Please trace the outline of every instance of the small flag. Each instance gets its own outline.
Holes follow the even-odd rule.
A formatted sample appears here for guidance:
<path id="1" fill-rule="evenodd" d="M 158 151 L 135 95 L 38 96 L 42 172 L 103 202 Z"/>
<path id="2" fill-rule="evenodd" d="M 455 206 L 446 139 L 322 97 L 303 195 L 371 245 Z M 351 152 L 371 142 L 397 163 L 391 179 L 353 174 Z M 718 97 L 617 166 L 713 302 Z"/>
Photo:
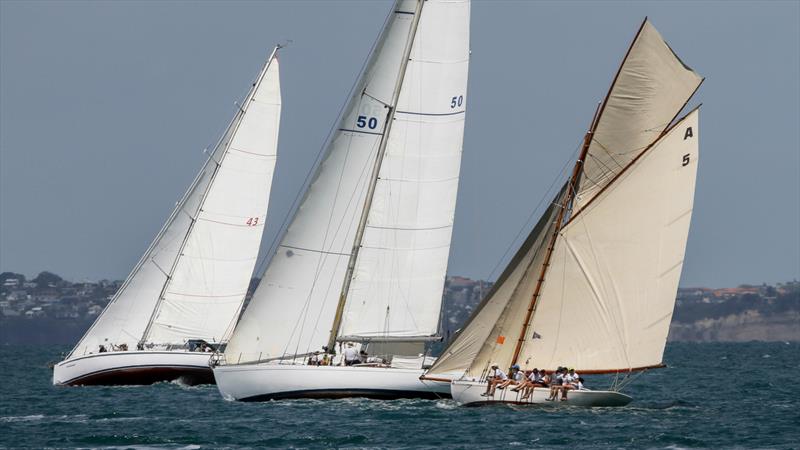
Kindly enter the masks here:
<path id="1" fill-rule="evenodd" d="M 505 336 L 499 335 L 497 338 L 496 342 L 501 345 L 504 344 L 505 338 Z"/>

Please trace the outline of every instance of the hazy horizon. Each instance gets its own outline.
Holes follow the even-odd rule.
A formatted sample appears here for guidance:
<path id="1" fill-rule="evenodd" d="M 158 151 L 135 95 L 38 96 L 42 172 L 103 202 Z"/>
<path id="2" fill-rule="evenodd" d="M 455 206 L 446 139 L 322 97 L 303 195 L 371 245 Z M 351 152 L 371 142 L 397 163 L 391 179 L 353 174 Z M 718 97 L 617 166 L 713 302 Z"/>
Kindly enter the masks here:
<path id="1" fill-rule="evenodd" d="M 338 113 L 389 10 L 391 2 L 137 2 L 4 2 L 0 2 L 0 270 L 34 275 L 44 269 L 74 281 L 124 278 L 149 244 L 206 157 L 202 150 L 215 142 L 274 43 L 293 41 L 281 54 L 283 110 L 278 163 L 264 243 L 272 241 Z M 695 206 L 681 285 L 718 287 L 791 281 L 800 275 L 800 2 L 746 3 L 684 2 L 472 2 L 471 61 L 462 170 L 448 274 L 486 280 L 522 227 L 527 232 L 538 215 L 525 222 L 580 142 L 597 102 L 601 100 L 641 20 L 647 15 L 683 61 L 707 79 L 688 107 L 703 103 L 700 120 L 700 158 Z"/>

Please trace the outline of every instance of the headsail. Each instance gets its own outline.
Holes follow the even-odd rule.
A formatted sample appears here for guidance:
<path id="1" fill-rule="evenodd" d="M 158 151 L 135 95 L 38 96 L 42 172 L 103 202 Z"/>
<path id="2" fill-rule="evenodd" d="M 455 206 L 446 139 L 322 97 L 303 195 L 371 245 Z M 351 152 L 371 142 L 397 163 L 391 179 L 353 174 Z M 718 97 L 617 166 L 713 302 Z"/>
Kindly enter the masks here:
<path id="1" fill-rule="evenodd" d="M 263 277 L 225 352 L 228 363 L 258 361 L 308 353 L 327 346 L 352 254 L 359 250 L 348 290 L 341 332 L 372 333 L 387 329 L 414 336 L 435 331 L 447 257 L 459 166 L 466 88 L 469 1 L 400 1 L 396 2 L 311 183 Z M 387 271 L 392 265 L 400 276 L 390 280 Z M 360 245 L 356 241 L 359 227 L 364 230 Z M 390 310 L 389 322 L 384 321 L 387 305 Z M 371 188 L 374 192 L 371 203 L 366 201 Z M 381 309 L 381 317 L 376 319 L 375 308 Z M 366 214 L 367 220 L 363 228 L 360 219 Z M 383 160 L 377 159 L 383 147 Z"/>
<path id="2" fill-rule="evenodd" d="M 71 353 L 78 354 L 97 350 L 99 344 L 125 344 L 132 349 L 139 343 L 182 344 L 188 339 L 197 338 L 218 342 L 239 312 L 251 276 L 263 232 L 276 154 L 281 102 L 277 59 L 274 51 L 229 126 L 196 178 L 144 255 L 110 303 Z"/>
<path id="3" fill-rule="evenodd" d="M 548 208 L 487 295 L 461 330 L 438 358 L 430 370 L 432 374 L 459 374 L 464 373 L 481 374 L 493 361 L 503 365 L 512 358 L 517 331 L 523 324 L 525 309 L 528 305 L 543 264 L 545 248 L 554 230 L 556 217 L 563 203 L 568 188 L 566 183 L 553 199 Z"/>

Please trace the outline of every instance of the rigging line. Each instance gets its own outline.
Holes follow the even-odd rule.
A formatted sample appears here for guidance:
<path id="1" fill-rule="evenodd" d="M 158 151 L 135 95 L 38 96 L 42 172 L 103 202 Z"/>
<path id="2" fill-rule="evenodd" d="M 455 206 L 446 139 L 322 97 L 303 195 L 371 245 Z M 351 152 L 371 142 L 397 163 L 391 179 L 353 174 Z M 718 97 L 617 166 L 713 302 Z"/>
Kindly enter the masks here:
<path id="1" fill-rule="evenodd" d="M 409 29 L 402 55 L 399 70 L 395 80 L 395 84 L 390 102 L 392 106 L 386 112 L 386 119 L 379 145 L 378 152 L 371 174 L 371 180 L 368 186 L 366 197 L 356 232 L 352 253 L 348 263 L 328 342 L 329 347 L 335 346 L 336 336 L 340 329 L 342 316 L 359 251 L 365 231 L 365 226 L 372 203 L 382 164 L 388 143 L 388 137 L 391 132 L 397 106 L 407 70 L 410 56 L 418 29 L 422 9 L 424 4 L 423 0 L 417 0 L 415 14 Z"/>
<path id="2" fill-rule="evenodd" d="M 320 307 L 314 323 L 314 329 L 316 330 L 319 325 L 329 294 L 334 283 L 334 277 L 331 277 L 328 281 L 327 286 L 325 289 L 324 299 Z M 346 222 L 348 226 L 345 231 L 345 235 L 349 235 L 354 225 L 353 221 L 347 222 L 343 221 L 338 224 L 335 234 L 338 235 L 343 226 Z M 360 198 L 363 192 L 364 186 L 362 186 L 361 191 L 354 192 L 350 197 L 348 201 L 348 207 L 345 209 L 349 209 L 354 200 Z M 365 159 L 365 163 L 360 174 L 359 179 L 361 179 L 367 175 L 370 164 L 368 163 L 373 159 L 370 157 Z M 314 281 L 312 283 L 312 289 L 316 286 L 319 275 L 319 270 L 315 275 Z M 306 351 L 310 351 L 311 341 L 309 339 Z M 351 254 L 349 253 L 341 255 L 344 256 L 348 256 Z"/>
<path id="3" fill-rule="evenodd" d="M 516 235 L 509 244 L 504 253 L 499 259 L 494 267 L 486 279 L 487 280 L 491 280 L 494 275 L 508 255 L 508 254 L 515 246 L 515 244 L 528 227 L 528 225 L 546 199 L 550 197 L 550 194 L 553 188 L 562 177 L 563 174 L 571 161 L 573 161 L 575 153 L 580 150 L 580 143 L 573 152 L 568 157 L 560 170 L 551 183 L 547 190 L 543 195 L 526 220 L 522 225 Z"/>
<path id="4" fill-rule="evenodd" d="M 315 172 L 334 132 L 338 127 L 345 109 L 349 104 L 355 90 L 361 80 L 361 76 L 358 76 L 353 83 L 346 97 L 337 114 L 336 118 L 330 127 L 325 139 L 319 149 L 315 158 L 294 198 L 290 207 L 285 216 L 266 253 L 262 256 L 262 260 L 258 263 L 256 273 L 263 275 L 267 265 L 274 255 L 277 250 L 277 245 L 282 239 L 286 232 L 286 228 L 290 219 L 294 217 L 296 209 L 301 198 L 308 188 L 308 183 Z M 383 33 L 378 33 L 372 44 L 368 53 L 363 61 L 358 73 L 362 75 Z M 386 15 L 381 30 L 385 29 L 386 25 L 394 13 L 393 11 Z"/>
<path id="5" fill-rule="evenodd" d="M 295 353 L 299 352 L 300 338 L 307 318 L 310 311 L 311 299 L 322 271 L 322 266 L 328 261 L 328 255 L 325 255 L 319 260 L 314 273 L 314 278 L 311 285 L 311 290 L 306 300 L 302 314 L 295 326 L 295 331 L 300 325 L 300 334 L 298 337 Z M 314 328 L 316 330 L 325 305 L 329 296 L 330 290 L 333 285 L 335 277 L 330 277 L 323 297 L 323 301 L 319 308 Z M 345 212 L 349 210 L 354 201 L 361 197 L 363 190 L 363 186 L 361 191 L 355 190 L 349 197 L 345 208 Z M 371 151 L 370 156 L 366 158 L 358 179 L 360 180 L 366 177 L 372 160 Z M 331 225 L 333 218 L 333 207 L 332 207 L 323 241 L 323 248 L 329 237 Z M 334 236 L 339 235 L 343 225 L 348 222 L 342 218 L 333 233 Z M 339 181 L 334 198 L 338 199 L 338 195 L 345 171 L 341 171 Z M 351 139 L 348 144 L 348 149 L 342 166 L 347 166 L 347 161 L 350 157 Z M 344 236 L 348 236 L 353 224 L 351 220 Z M 310 351 L 311 341 L 309 338 L 306 352 Z M 351 256 L 349 252 L 341 256 Z M 283 353 L 286 353 L 289 343 Z"/>
<path id="6" fill-rule="evenodd" d="M 614 163 L 620 168 L 624 167 L 624 165 L 620 164 L 614 157 L 614 156 L 608 148 L 607 148 L 593 136 L 592 138 L 592 142 L 597 144 L 598 147 L 603 150 Z M 618 153 L 617 156 L 624 156 L 628 154 L 629 153 Z M 635 148 L 634 150 L 631 151 L 635 151 Z M 591 154 L 591 152 L 588 153 Z"/>
<path id="7" fill-rule="evenodd" d="M 106 306 L 91 325 L 82 336 L 76 345 L 66 357 L 69 358 L 94 329 L 97 324 L 101 322 L 101 319 L 110 308 L 125 293 L 133 278 L 137 275 L 148 259 L 152 260 L 153 251 L 155 251 L 157 245 L 165 235 L 167 230 L 174 222 L 177 216 L 183 208 L 187 200 L 194 192 L 202 180 L 213 156 L 226 137 L 226 133 L 239 117 L 240 113 L 237 111 L 229 122 L 221 136 L 219 137 L 212 153 L 205 161 L 188 188 L 181 197 L 154 239 L 153 239 L 145 252 L 131 271 L 123 283 Z M 129 313 L 133 307 L 133 303 L 128 309 Z"/>
<path id="8" fill-rule="evenodd" d="M 221 143 L 227 135 L 227 140 L 222 146 L 218 145 L 207 161 L 206 165 L 212 160 L 216 165 L 211 169 L 208 182 L 204 187 L 195 211 L 195 216 L 199 215 L 216 180 L 223 162 L 229 153 L 230 143 L 238 131 L 247 108 L 242 108 L 234 117 L 229 126 L 225 136 L 219 139 Z M 192 219 L 179 247 L 178 254 L 172 264 L 169 275 L 163 285 L 157 301 L 140 341 L 141 345 L 145 343 L 150 334 L 152 326 L 161 310 L 165 295 L 170 285 L 172 278 L 180 263 L 182 254 L 197 223 L 197 219 Z M 255 96 L 260 84 L 265 78 L 278 49 L 276 47 L 268 58 L 249 91 L 246 97 L 245 103 L 249 104 L 251 99 Z M 219 156 L 220 160 L 216 160 L 215 156 Z"/>

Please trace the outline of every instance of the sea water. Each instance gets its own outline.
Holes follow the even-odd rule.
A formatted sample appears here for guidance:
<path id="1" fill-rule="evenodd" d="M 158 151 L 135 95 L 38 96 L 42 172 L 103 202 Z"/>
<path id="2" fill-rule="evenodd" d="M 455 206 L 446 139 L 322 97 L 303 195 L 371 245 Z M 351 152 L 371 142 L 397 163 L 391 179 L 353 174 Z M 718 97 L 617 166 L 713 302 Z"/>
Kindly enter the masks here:
<path id="1" fill-rule="evenodd" d="M 673 343 L 667 346 L 665 361 L 670 367 L 646 373 L 624 390 L 636 400 L 624 408 L 529 407 L 497 406 L 471 408 L 459 406 L 451 400 L 409 400 L 383 401 L 363 399 L 274 401 L 262 403 L 239 403 L 222 400 L 215 386 L 190 387 L 168 382 L 146 387 L 53 387 L 48 363 L 58 360 L 64 347 L 0 347 L 0 447 L 113 447 L 130 448 L 309 447 L 538 448 L 800 448 L 800 343 L 693 344 Z M 607 378 L 586 377 L 591 388 L 607 387 Z"/>

